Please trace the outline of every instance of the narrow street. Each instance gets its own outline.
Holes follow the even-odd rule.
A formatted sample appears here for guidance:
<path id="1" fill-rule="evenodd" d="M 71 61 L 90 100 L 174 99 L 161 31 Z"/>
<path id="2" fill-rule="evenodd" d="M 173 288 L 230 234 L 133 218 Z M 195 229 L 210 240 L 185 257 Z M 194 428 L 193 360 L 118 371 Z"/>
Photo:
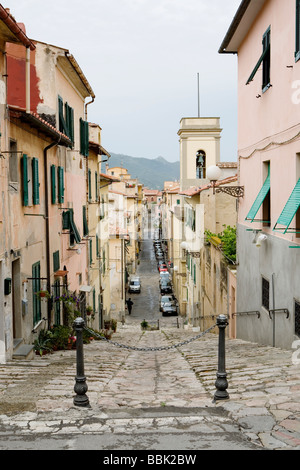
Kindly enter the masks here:
<path id="1" fill-rule="evenodd" d="M 236 340 L 227 340 L 229 390 L 230 400 L 213 404 L 217 367 L 218 335 L 210 333 L 194 341 L 188 341 L 185 345 L 164 350 L 154 348 L 176 345 L 181 341 L 192 339 L 195 333 L 174 326 L 174 317 L 162 317 L 159 306 L 158 272 L 151 239 L 146 235 L 138 271 L 142 284 L 141 294 L 131 294 L 134 304 L 131 316 L 126 315 L 125 325 L 120 323 L 112 339 L 115 344 L 105 341 L 94 341 L 84 347 L 85 372 L 88 388 L 89 408 L 78 408 L 73 404 L 76 369 L 76 351 L 62 351 L 30 361 L 16 361 L 0 366 L 0 450 L 67 450 L 140 451 L 150 452 L 181 451 L 187 457 L 200 450 L 229 450 L 300 449 L 300 419 L 298 407 L 300 383 L 299 378 L 299 365 L 292 365 L 290 352 Z M 144 319 L 155 325 L 159 319 L 162 324 L 160 330 L 142 331 L 140 323 Z M 148 463 L 141 456 L 135 465 Z"/>

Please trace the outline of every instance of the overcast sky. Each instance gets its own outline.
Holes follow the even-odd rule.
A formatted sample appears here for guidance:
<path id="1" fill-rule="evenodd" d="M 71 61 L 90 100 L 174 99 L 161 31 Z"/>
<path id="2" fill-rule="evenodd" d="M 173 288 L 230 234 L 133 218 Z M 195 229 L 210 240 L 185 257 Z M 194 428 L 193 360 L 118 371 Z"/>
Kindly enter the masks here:
<path id="1" fill-rule="evenodd" d="M 161 156 L 170 161 L 179 161 L 179 147 L 177 134 L 181 117 L 196 117 L 198 112 L 197 73 L 200 73 L 200 108 L 202 117 L 219 116 L 223 130 L 221 144 L 221 161 L 236 161 L 237 133 L 236 58 L 231 55 L 219 55 L 218 50 L 241 0 L 53 0 L 46 2 L 39 0 L 8 0 L 3 6 L 10 9 L 17 22 L 25 23 L 27 35 L 31 38 L 68 49 L 75 57 L 95 92 L 96 100 L 89 108 L 88 120 L 102 126 L 102 144 L 109 152 L 126 154 L 135 157 L 155 158 Z"/>

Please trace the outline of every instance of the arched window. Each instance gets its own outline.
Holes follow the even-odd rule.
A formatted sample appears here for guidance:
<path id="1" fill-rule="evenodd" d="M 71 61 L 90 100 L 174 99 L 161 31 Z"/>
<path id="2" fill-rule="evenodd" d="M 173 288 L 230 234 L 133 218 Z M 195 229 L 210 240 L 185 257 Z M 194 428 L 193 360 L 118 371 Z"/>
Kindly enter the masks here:
<path id="1" fill-rule="evenodd" d="M 196 158 L 196 178 L 203 179 L 207 178 L 206 177 L 206 154 L 203 150 L 199 150 L 197 153 Z"/>

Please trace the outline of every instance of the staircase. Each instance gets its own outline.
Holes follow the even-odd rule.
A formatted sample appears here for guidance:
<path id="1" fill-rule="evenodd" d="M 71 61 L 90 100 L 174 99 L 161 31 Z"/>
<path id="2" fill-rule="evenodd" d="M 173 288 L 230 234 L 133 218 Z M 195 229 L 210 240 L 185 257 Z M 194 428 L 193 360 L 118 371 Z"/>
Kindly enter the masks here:
<path id="1" fill-rule="evenodd" d="M 33 359 L 34 355 L 34 347 L 31 343 L 31 345 L 25 344 L 23 338 L 14 339 L 13 351 L 13 355 L 12 358 L 16 360 L 29 360 Z"/>

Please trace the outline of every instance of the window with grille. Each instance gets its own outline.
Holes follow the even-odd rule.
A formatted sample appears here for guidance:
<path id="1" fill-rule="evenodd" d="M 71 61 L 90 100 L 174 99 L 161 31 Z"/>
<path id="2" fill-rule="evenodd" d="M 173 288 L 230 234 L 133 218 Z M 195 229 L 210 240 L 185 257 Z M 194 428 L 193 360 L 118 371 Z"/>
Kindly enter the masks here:
<path id="1" fill-rule="evenodd" d="M 300 338 L 300 302 L 295 301 L 295 334 L 299 336 Z"/>
<path id="2" fill-rule="evenodd" d="M 270 286 L 269 281 L 264 278 L 262 278 L 262 306 L 268 310 L 269 310 L 269 302 L 270 290 Z"/>

